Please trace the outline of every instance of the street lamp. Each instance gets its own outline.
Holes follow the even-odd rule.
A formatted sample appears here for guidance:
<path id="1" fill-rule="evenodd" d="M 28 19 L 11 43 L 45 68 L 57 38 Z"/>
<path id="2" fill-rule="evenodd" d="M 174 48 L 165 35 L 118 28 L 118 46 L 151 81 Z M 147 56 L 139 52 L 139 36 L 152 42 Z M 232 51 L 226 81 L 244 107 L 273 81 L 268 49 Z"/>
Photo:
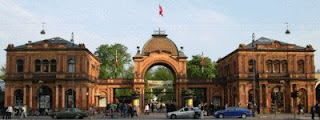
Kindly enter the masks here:
<path id="1" fill-rule="evenodd" d="M 256 61 L 255 60 L 251 61 L 253 62 L 253 117 L 255 117 L 255 110 L 256 106 L 255 101 L 256 83 L 255 84 L 256 80 L 255 78 L 256 76 Z M 255 38 L 255 33 L 253 33 L 252 36 L 252 51 L 253 57 L 252 55 L 253 58 L 251 59 L 254 59 L 254 48 L 255 50 L 254 46 Z"/>

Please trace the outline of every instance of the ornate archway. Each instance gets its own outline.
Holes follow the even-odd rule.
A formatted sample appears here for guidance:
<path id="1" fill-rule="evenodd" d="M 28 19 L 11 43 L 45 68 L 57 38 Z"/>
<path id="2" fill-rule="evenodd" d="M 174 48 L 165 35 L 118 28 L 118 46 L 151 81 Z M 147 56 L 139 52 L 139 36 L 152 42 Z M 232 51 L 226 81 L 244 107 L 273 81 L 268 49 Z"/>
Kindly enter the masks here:
<path id="1" fill-rule="evenodd" d="M 152 67 L 156 65 L 161 65 L 165 66 L 171 70 L 175 77 L 175 101 L 180 108 L 181 104 L 181 89 L 183 89 L 179 86 L 179 82 L 182 81 L 186 80 L 186 68 L 187 58 L 182 51 L 183 47 L 182 46 L 180 51 L 179 51 L 175 43 L 167 37 L 167 35 L 159 31 L 158 33 L 152 35 L 152 38 L 148 41 L 145 44 L 142 49 L 142 52 L 140 52 L 140 47 L 136 47 L 138 48 L 137 54 L 133 57 L 134 63 L 134 71 L 135 73 L 133 85 L 133 90 L 139 93 L 141 98 L 140 99 L 140 106 L 141 108 L 144 104 L 144 86 L 145 88 L 144 79 L 145 75 L 148 70 Z"/>

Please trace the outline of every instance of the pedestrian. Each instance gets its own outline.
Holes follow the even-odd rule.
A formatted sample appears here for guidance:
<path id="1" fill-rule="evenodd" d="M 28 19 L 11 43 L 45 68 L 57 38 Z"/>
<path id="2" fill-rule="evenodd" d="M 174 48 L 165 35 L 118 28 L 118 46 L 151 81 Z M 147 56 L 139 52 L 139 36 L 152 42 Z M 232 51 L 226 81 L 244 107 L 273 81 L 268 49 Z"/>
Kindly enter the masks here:
<path id="1" fill-rule="evenodd" d="M 312 120 L 314 120 L 316 110 L 314 105 L 313 107 L 312 105 L 311 110 L 312 117 L 311 115 Z"/>
<path id="2" fill-rule="evenodd" d="M 163 106 L 161 102 L 160 105 L 160 112 L 163 112 Z"/>
<path id="3" fill-rule="evenodd" d="M 145 106 L 145 110 L 144 110 L 146 115 L 149 115 L 149 105 L 147 103 Z"/>
<path id="4" fill-rule="evenodd" d="M 228 103 L 225 104 L 225 109 L 229 108 L 228 107 Z"/>
<path id="5" fill-rule="evenodd" d="M 21 112 L 21 120 L 23 118 L 27 118 L 27 106 L 25 105 L 23 105 L 21 109 L 22 109 Z"/>
<path id="6" fill-rule="evenodd" d="M 128 112 L 132 119 L 133 115 L 134 117 L 134 112 L 133 108 L 131 104 L 129 104 L 128 111 Z"/>
<path id="7" fill-rule="evenodd" d="M 299 115 L 302 115 L 303 112 L 302 105 L 300 102 L 298 105 Z"/>
<path id="8" fill-rule="evenodd" d="M 7 115 L 6 108 L 3 108 L 1 112 L 2 112 L 2 119 L 6 119 L 6 113 Z"/>
<path id="9" fill-rule="evenodd" d="M 151 106 L 151 111 L 153 114 L 154 110 L 154 103 L 152 103 Z"/>
<path id="10" fill-rule="evenodd" d="M 13 109 L 11 105 L 9 105 L 6 111 L 7 113 L 7 117 L 5 118 L 10 119 L 11 119 L 12 113 L 13 113 Z"/>

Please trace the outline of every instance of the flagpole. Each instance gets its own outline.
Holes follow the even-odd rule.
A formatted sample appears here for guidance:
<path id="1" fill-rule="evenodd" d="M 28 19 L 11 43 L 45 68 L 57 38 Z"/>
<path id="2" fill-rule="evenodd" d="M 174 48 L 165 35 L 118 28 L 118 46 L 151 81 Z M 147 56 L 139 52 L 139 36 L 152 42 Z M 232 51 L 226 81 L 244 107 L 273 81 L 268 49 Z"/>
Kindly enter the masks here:
<path id="1" fill-rule="evenodd" d="M 202 57 L 201 61 L 202 67 L 202 74 L 204 71 L 204 56 L 202 51 Z"/>
<path id="2" fill-rule="evenodd" d="M 117 77 L 117 69 L 118 65 L 117 67 L 118 62 L 117 57 L 117 50 L 116 50 L 115 63 L 115 80 Z"/>

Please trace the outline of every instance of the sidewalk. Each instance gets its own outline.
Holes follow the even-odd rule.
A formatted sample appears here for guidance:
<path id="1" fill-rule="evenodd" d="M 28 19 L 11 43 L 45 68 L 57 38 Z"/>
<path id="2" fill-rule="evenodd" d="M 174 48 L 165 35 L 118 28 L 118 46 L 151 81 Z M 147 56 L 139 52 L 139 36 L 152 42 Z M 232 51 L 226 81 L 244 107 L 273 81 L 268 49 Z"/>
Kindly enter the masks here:
<path id="1" fill-rule="evenodd" d="M 294 114 L 292 113 L 278 113 L 277 115 L 273 114 L 261 114 L 256 116 L 255 118 L 264 119 L 281 119 L 290 120 L 294 119 Z M 310 120 L 311 118 L 311 114 L 307 114 L 301 115 L 296 114 L 296 119 L 299 120 Z M 315 119 L 318 120 L 319 120 L 319 119 L 318 115 L 315 115 Z"/>

